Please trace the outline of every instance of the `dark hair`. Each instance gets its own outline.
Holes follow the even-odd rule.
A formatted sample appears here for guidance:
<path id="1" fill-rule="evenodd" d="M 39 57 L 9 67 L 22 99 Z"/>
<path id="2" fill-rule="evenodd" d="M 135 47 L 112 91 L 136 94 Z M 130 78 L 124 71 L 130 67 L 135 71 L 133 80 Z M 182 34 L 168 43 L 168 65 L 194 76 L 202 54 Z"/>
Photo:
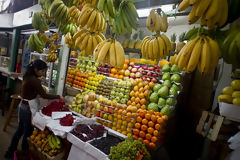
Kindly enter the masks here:
<path id="1" fill-rule="evenodd" d="M 29 76 L 35 75 L 36 76 L 34 69 L 40 70 L 47 69 L 47 64 L 43 61 L 39 59 L 38 59 L 36 60 L 35 60 L 28 65 L 27 68 L 27 69 L 23 77 L 23 79 L 24 79 Z"/>

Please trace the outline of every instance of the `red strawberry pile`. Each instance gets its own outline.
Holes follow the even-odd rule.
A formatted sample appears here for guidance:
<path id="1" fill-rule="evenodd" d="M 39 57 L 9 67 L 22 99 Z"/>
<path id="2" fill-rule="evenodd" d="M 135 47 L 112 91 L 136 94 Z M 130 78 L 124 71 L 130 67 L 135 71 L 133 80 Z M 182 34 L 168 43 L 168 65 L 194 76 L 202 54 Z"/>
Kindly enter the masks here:
<path id="1" fill-rule="evenodd" d="M 42 113 L 45 115 L 50 116 L 52 116 L 52 112 L 66 111 L 70 111 L 69 110 L 65 104 L 66 103 L 62 100 L 57 100 L 50 103 L 50 104 L 42 109 Z"/>
<path id="2" fill-rule="evenodd" d="M 71 114 L 67 114 L 66 116 L 60 119 L 60 124 L 63 126 L 72 126 L 72 125 L 74 121 L 74 119 L 72 115 Z"/>

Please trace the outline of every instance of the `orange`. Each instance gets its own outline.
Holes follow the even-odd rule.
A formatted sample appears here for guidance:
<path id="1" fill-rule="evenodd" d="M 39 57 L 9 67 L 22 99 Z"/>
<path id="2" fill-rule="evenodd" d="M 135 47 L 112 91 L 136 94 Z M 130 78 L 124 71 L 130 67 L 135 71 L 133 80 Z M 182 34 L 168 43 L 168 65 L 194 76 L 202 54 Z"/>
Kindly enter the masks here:
<path id="1" fill-rule="evenodd" d="M 129 64 L 130 60 L 129 62 L 129 59 L 125 59 L 125 63 L 124 61 L 125 64 Z"/>
<path id="2" fill-rule="evenodd" d="M 147 85 L 145 86 L 144 87 L 145 92 L 147 90 L 149 90 L 149 86 Z"/>
<path id="3" fill-rule="evenodd" d="M 123 117 L 120 115 L 118 115 L 117 118 L 120 119 Z"/>
<path id="4" fill-rule="evenodd" d="M 157 140 L 157 137 L 156 136 L 152 136 L 151 140 L 154 144 Z"/>
<path id="5" fill-rule="evenodd" d="M 164 121 L 168 120 L 168 116 L 167 115 L 163 115 L 162 118 Z"/>
<path id="6" fill-rule="evenodd" d="M 128 122 L 131 122 L 131 118 L 126 118 L 127 123 Z"/>
<path id="7" fill-rule="evenodd" d="M 118 112 L 118 114 L 121 114 L 123 110 L 121 109 L 119 109 Z"/>
<path id="8" fill-rule="evenodd" d="M 114 78 L 117 78 L 118 80 L 118 74 L 116 74 L 115 73 Z"/>
<path id="9" fill-rule="evenodd" d="M 138 109 L 141 108 L 141 104 L 139 103 L 137 103 L 136 106 Z"/>
<path id="10" fill-rule="evenodd" d="M 154 113 L 156 116 L 160 116 L 160 112 L 156 112 Z"/>
<path id="11" fill-rule="evenodd" d="M 145 91 L 144 92 L 144 96 L 147 97 L 149 96 L 149 91 L 147 90 Z"/>
<path id="12" fill-rule="evenodd" d="M 134 91 L 131 91 L 130 94 L 131 97 L 134 97 L 135 93 Z"/>
<path id="13" fill-rule="evenodd" d="M 159 132 L 156 130 L 154 130 L 153 135 L 157 137 Z"/>
<path id="14" fill-rule="evenodd" d="M 155 84 L 153 83 L 155 82 L 150 82 L 149 85 L 149 87 L 153 88 Z"/>
<path id="15" fill-rule="evenodd" d="M 141 108 L 141 109 L 145 110 L 146 109 L 146 105 L 142 105 Z"/>
<path id="16" fill-rule="evenodd" d="M 143 143 L 147 146 L 149 146 L 149 140 L 143 140 Z"/>
<path id="17" fill-rule="evenodd" d="M 148 120 L 152 119 L 151 118 L 151 114 L 150 113 L 146 113 L 148 114 L 145 114 L 145 118 Z"/>
<path id="18" fill-rule="evenodd" d="M 152 115 L 154 114 L 154 111 L 153 110 L 149 110 L 148 113 Z"/>
<path id="19" fill-rule="evenodd" d="M 154 131 L 155 130 L 151 127 L 148 128 L 148 133 L 152 134 Z"/>
<path id="20" fill-rule="evenodd" d="M 149 121 L 148 124 L 149 127 L 154 127 L 154 123 L 151 121 Z"/>
<path id="21" fill-rule="evenodd" d="M 132 106 L 136 106 L 136 102 L 134 100 L 131 104 Z"/>
<path id="22" fill-rule="evenodd" d="M 127 103 L 127 105 L 131 105 L 131 102 L 130 99 Z"/>
<path id="23" fill-rule="evenodd" d="M 143 110 L 142 109 L 139 113 L 140 117 L 144 118 L 145 116 L 145 114 Z"/>
<path id="24" fill-rule="evenodd" d="M 135 93 L 135 97 L 139 97 L 139 92 L 137 90 Z"/>
<path id="25" fill-rule="evenodd" d="M 145 137 L 146 137 L 146 139 L 150 141 L 152 137 L 151 134 L 147 133 Z"/>
<path id="26" fill-rule="evenodd" d="M 111 73 L 116 74 L 117 72 L 116 68 L 112 68 L 111 71 Z"/>
<path id="27" fill-rule="evenodd" d="M 147 131 L 148 129 L 149 128 L 145 125 L 142 125 L 141 128 L 142 131 Z"/>
<path id="28" fill-rule="evenodd" d="M 114 74 L 111 73 L 109 76 L 110 77 L 112 77 L 113 79 L 114 75 Z"/>
<path id="29" fill-rule="evenodd" d="M 127 112 L 126 116 L 127 114 L 127 117 L 131 117 L 131 112 Z"/>
<path id="30" fill-rule="evenodd" d="M 132 137 L 135 141 L 136 140 L 139 138 L 135 135 L 132 135 Z"/>
<path id="31" fill-rule="evenodd" d="M 128 114 L 127 113 L 127 111 L 125 110 L 123 110 L 122 113 L 124 115 Z M 124 116 L 124 117 L 125 117 L 126 116 Z"/>
<path id="32" fill-rule="evenodd" d="M 133 81 L 132 85 L 135 86 L 137 85 L 137 81 L 135 81 L 137 80 Z"/>
<path id="33" fill-rule="evenodd" d="M 120 75 L 124 75 L 125 70 L 124 72 L 124 70 L 120 70 L 119 73 Z"/>
<path id="34" fill-rule="evenodd" d="M 123 122 L 125 119 L 126 121 L 126 116 L 124 114 L 122 117 Z"/>
<path id="35" fill-rule="evenodd" d="M 144 92 L 144 88 L 142 86 L 140 89 L 139 87 L 139 92 L 142 93 Z"/>
<path id="36" fill-rule="evenodd" d="M 149 145 L 149 147 L 154 148 L 156 148 L 156 145 L 154 143 L 150 142 Z"/>
<path id="37" fill-rule="evenodd" d="M 140 137 L 144 138 L 145 136 L 145 132 L 144 131 L 140 131 L 139 134 Z"/>
<path id="38" fill-rule="evenodd" d="M 135 123 L 135 128 L 140 129 L 141 125 L 140 123 Z"/>
<path id="39" fill-rule="evenodd" d="M 139 137 L 138 140 L 142 142 L 143 142 L 143 138 L 141 137 Z"/>
<path id="40" fill-rule="evenodd" d="M 128 68 L 128 65 L 126 64 L 124 64 L 123 68 L 124 70 Z"/>
<path id="41" fill-rule="evenodd" d="M 136 103 L 139 103 L 140 102 L 140 98 L 138 96 L 135 100 Z"/>
<path id="42" fill-rule="evenodd" d="M 160 118 L 157 119 L 157 123 L 161 124 L 165 121 L 162 120 L 164 119 L 160 117 Z"/>
<path id="43" fill-rule="evenodd" d="M 144 118 L 142 121 L 142 125 L 143 124 L 147 125 L 148 124 L 148 120 Z"/>
<path id="44" fill-rule="evenodd" d="M 161 129 L 161 125 L 159 124 L 155 124 L 155 128 L 156 130 L 160 130 Z"/>
<path id="45" fill-rule="evenodd" d="M 141 123 L 142 121 L 142 119 L 139 115 L 136 119 L 137 122 Z"/>
<path id="46" fill-rule="evenodd" d="M 133 118 L 137 117 L 137 113 L 132 113 L 132 117 L 135 117 Z"/>
<path id="47" fill-rule="evenodd" d="M 131 97 L 131 102 L 134 102 L 135 101 L 135 97 Z"/>
<path id="48" fill-rule="evenodd" d="M 125 77 L 123 75 L 119 75 L 118 77 L 119 79 L 123 79 Z"/>
<path id="49" fill-rule="evenodd" d="M 143 97 L 140 101 L 141 104 L 146 104 L 146 99 L 144 98 Z"/>
<path id="50" fill-rule="evenodd" d="M 136 122 L 135 119 L 131 119 L 131 122 L 134 123 Z"/>
<path id="51" fill-rule="evenodd" d="M 143 93 L 139 91 L 140 92 L 138 97 L 142 99 L 143 97 L 144 99 L 144 93 Z"/>
<path id="52" fill-rule="evenodd" d="M 136 90 L 137 92 L 139 88 L 137 87 L 139 86 L 134 86 L 133 90 L 136 92 Z"/>
<path id="53" fill-rule="evenodd" d="M 133 129 L 133 133 L 134 135 L 138 135 L 139 134 L 139 130 L 137 129 Z"/>
<path id="54" fill-rule="evenodd" d="M 143 82 L 139 82 L 138 87 L 140 88 L 144 86 Z"/>
<path id="55" fill-rule="evenodd" d="M 157 117 L 154 115 L 152 115 L 151 118 L 152 121 L 155 122 L 157 121 Z"/>

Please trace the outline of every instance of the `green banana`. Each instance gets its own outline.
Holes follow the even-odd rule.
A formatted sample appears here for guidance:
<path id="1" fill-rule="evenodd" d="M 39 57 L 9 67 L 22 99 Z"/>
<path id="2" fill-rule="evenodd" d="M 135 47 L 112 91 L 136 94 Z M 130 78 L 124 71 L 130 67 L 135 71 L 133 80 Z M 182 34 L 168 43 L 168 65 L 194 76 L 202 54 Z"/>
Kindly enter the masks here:
<path id="1" fill-rule="evenodd" d="M 136 30 L 137 30 L 137 26 L 136 28 L 137 22 L 137 18 L 132 12 L 130 6 L 127 5 L 123 7 L 126 14 L 129 20 L 128 21 L 132 28 Z"/>
<path id="2" fill-rule="evenodd" d="M 55 149 L 55 145 L 53 143 L 53 135 L 51 135 L 48 139 L 49 144 L 52 149 Z"/>
<path id="3" fill-rule="evenodd" d="M 107 2 L 107 6 L 109 13 L 109 15 L 113 18 L 115 18 L 115 6 L 114 8 L 113 0 L 106 0 Z"/>
<path id="4" fill-rule="evenodd" d="M 99 0 L 97 6 L 97 8 L 101 11 L 103 11 L 104 10 L 105 0 Z"/>
<path id="5" fill-rule="evenodd" d="M 240 64 L 239 60 L 238 62 L 238 58 L 237 54 L 239 54 L 236 42 L 235 38 L 231 43 L 229 47 L 228 54 L 229 52 L 229 57 L 232 65 L 233 64 L 235 66 L 239 66 Z"/>
<path id="6" fill-rule="evenodd" d="M 65 6 L 63 3 L 61 4 L 60 4 L 58 8 L 56 10 L 54 14 L 54 17 L 58 17 L 60 13 L 61 13 Z"/>
<path id="7" fill-rule="evenodd" d="M 127 15 L 125 15 L 125 12 L 121 10 L 120 13 L 124 23 L 124 25 L 129 33 L 132 33 L 132 29 L 127 18 Z"/>
<path id="8" fill-rule="evenodd" d="M 199 28 L 194 28 L 196 27 L 193 28 L 190 30 L 185 34 L 185 38 L 183 39 L 190 40 L 194 39 L 197 35 Z"/>
<path id="9" fill-rule="evenodd" d="M 63 2 L 60 0 L 54 0 L 50 7 L 48 11 L 48 15 L 51 17 L 54 17 L 54 14 L 56 10 Z"/>
<path id="10" fill-rule="evenodd" d="M 33 42 L 33 35 L 30 35 L 29 39 L 28 40 L 28 44 L 29 48 L 33 51 L 35 50 L 35 44 Z"/>
<path id="11" fill-rule="evenodd" d="M 103 11 L 104 15 L 104 16 L 107 22 L 108 20 L 109 22 L 109 16 L 110 18 L 108 8 L 106 4 L 104 7 L 104 13 Z"/>

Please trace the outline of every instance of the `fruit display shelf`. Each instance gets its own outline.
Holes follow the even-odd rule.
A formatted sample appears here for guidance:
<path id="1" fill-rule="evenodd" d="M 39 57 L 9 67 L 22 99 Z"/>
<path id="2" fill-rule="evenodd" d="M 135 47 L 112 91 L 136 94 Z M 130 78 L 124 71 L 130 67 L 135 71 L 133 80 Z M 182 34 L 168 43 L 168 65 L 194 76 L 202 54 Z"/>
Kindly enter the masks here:
<path id="1" fill-rule="evenodd" d="M 113 119 L 113 112 L 114 108 L 113 106 L 101 103 L 99 103 L 98 107 L 97 105 L 96 114 L 97 122 L 98 122 L 110 128 L 112 127 Z M 110 101 L 109 101 L 109 102 L 113 103 Z"/>
<path id="2" fill-rule="evenodd" d="M 107 76 L 109 76 L 111 72 L 111 66 L 109 64 L 105 64 L 105 65 L 100 64 L 97 69 L 97 73 L 100 74 Z"/>
<path id="3" fill-rule="evenodd" d="M 113 87 L 113 80 L 106 78 L 107 79 L 103 79 L 98 86 L 96 93 L 96 94 L 104 96 L 108 98 L 110 98 L 110 94 Z"/>

